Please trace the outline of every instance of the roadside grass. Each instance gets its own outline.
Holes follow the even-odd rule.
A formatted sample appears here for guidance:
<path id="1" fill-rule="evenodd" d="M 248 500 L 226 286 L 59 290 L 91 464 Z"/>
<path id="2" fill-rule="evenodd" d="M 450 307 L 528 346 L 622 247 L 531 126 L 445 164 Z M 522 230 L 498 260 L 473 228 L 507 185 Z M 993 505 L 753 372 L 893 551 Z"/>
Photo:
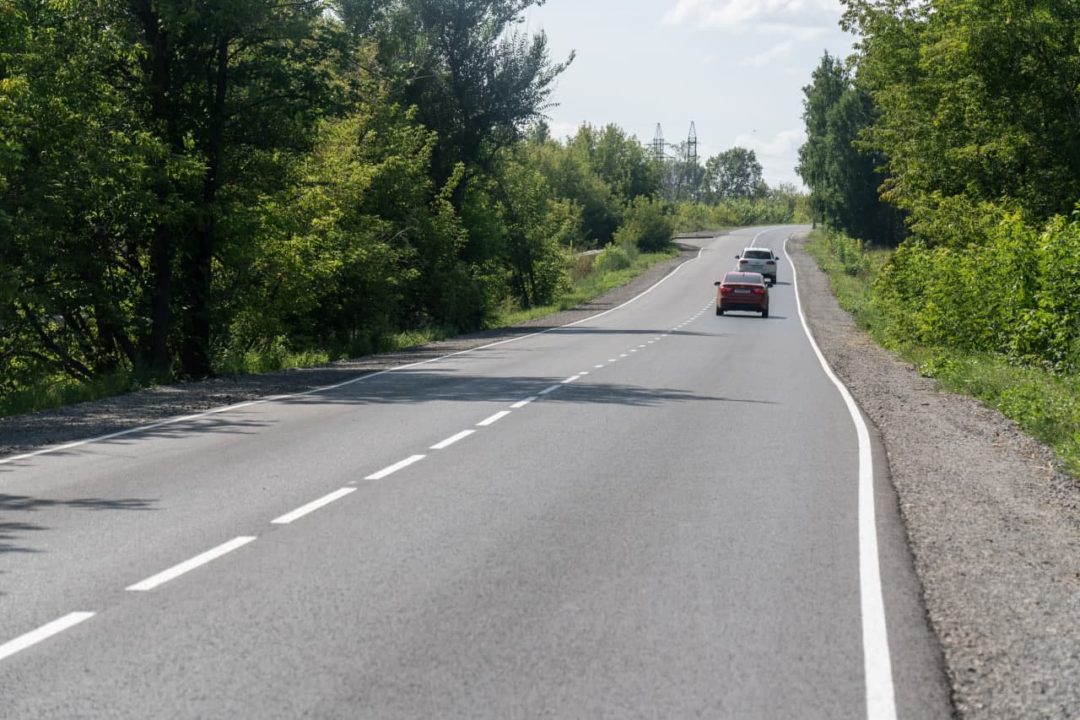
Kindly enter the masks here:
<path id="1" fill-rule="evenodd" d="M 639 253 L 632 259 L 629 267 L 602 271 L 597 271 L 591 262 L 586 268 L 579 267 L 571 267 L 569 287 L 563 292 L 555 303 L 526 309 L 506 309 L 485 327 L 492 328 L 508 327 L 579 306 L 631 281 L 657 264 L 672 259 L 678 255 L 678 251 L 673 249 L 667 252 L 649 253 Z M 586 256 L 591 260 L 594 256 Z"/>
<path id="2" fill-rule="evenodd" d="M 1052 447 L 1068 471 L 1080 478 L 1080 376 L 1057 374 L 1039 367 L 1019 366 L 996 354 L 967 352 L 949 348 L 912 345 L 888 346 L 917 367 L 922 375 L 936 380 L 943 389 L 972 396 L 1016 422 L 1025 432 Z M 832 289 L 841 307 L 852 314 L 857 324 L 881 344 L 884 335 L 883 314 L 876 309 L 873 288 L 874 278 L 890 257 L 891 251 L 874 249 L 866 250 L 850 239 L 817 230 L 805 246 L 828 276 Z"/>
<path id="3" fill-rule="evenodd" d="M 290 350 L 283 340 L 264 350 L 252 350 L 219 357 L 215 367 L 219 375 L 239 375 L 262 374 L 316 366 L 339 360 L 410 349 L 459 334 L 456 329 L 447 327 L 427 327 L 357 339 L 347 347 L 297 351 Z M 530 309 L 504 308 L 485 324 L 485 329 L 503 328 L 576 307 L 632 280 L 655 265 L 677 256 L 678 251 L 673 248 L 666 252 L 637 254 L 628 267 L 615 270 L 603 270 L 595 268 L 594 255 L 577 256 L 570 260 L 568 286 L 555 303 Z M 17 391 L 0 395 L 0 417 L 39 411 L 124 394 L 162 383 L 160 378 L 128 371 L 120 371 L 86 384 L 64 377 L 54 377 Z"/>

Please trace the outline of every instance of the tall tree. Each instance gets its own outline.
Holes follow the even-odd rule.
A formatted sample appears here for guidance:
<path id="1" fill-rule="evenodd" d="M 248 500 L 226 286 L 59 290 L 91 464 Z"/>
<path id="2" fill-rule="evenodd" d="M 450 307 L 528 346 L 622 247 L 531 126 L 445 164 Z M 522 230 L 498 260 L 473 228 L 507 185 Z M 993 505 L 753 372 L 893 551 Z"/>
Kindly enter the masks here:
<path id="1" fill-rule="evenodd" d="M 865 145 L 861 139 L 875 119 L 875 110 L 871 97 L 854 83 L 848 70 L 842 62 L 826 53 L 813 75 L 811 84 L 804 88 L 804 120 L 806 124 L 807 142 L 800 148 L 798 171 L 811 191 L 811 209 L 813 218 L 859 239 L 883 245 L 895 244 L 903 238 L 904 229 L 900 213 L 879 198 L 879 189 L 886 179 L 878 167 L 885 164 L 885 158 Z"/>
<path id="2" fill-rule="evenodd" d="M 916 229 L 928 228 L 939 208 L 963 204 L 970 207 L 1007 198 L 1035 220 L 1070 211 L 1080 194 L 1080 51 L 1074 39 L 1080 34 L 1080 5 L 1056 0 L 938 0 L 916 3 L 846 0 L 845 23 L 861 35 L 858 82 L 869 92 L 880 112 L 867 136 L 870 143 L 887 156 L 890 176 L 885 197 L 913 214 Z"/>
<path id="3" fill-rule="evenodd" d="M 707 160 L 705 170 L 708 193 L 713 202 L 744 198 L 763 197 L 768 191 L 763 179 L 763 169 L 753 150 L 739 147 L 734 147 Z"/>

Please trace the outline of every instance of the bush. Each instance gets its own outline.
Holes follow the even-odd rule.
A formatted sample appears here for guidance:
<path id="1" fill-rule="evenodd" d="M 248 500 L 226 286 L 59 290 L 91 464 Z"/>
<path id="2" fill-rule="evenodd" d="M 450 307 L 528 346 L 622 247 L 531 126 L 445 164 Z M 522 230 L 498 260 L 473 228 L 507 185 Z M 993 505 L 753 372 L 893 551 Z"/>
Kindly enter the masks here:
<path id="1" fill-rule="evenodd" d="M 665 214 L 663 202 L 645 197 L 640 197 L 635 199 L 627 210 L 624 221 L 615 234 L 615 239 L 618 245 L 635 247 L 642 252 L 659 252 L 664 250 L 670 245 L 674 232 L 674 227 L 671 218 Z"/>
<path id="2" fill-rule="evenodd" d="M 596 256 L 594 267 L 596 271 L 601 273 L 626 269 L 632 266 L 636 252 L 632 247 L 628 248 L 622 245 L 614 244 L 609 246 Z"/>

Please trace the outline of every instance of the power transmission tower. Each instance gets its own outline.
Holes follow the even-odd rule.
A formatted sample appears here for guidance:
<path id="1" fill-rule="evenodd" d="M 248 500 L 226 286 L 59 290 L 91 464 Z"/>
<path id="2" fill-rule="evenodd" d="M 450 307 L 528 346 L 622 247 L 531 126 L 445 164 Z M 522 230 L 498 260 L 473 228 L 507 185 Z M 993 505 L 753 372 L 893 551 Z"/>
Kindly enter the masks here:
<path id="1" fill-rule="evenodd" d="M 690 164 L 696 165 L 698 161 L 698 141 L 695 124 L 692 120 L 688 137 L 686 152 L 686 162 Z"/>
<path id="2" fill-rule="evenodd" d="M 661 124 L 658 123 L 652 146 L 652 153 L 655 160 L 660 161 L 664 161 L 666 154 L 665 149 L 666 147 Z"/>

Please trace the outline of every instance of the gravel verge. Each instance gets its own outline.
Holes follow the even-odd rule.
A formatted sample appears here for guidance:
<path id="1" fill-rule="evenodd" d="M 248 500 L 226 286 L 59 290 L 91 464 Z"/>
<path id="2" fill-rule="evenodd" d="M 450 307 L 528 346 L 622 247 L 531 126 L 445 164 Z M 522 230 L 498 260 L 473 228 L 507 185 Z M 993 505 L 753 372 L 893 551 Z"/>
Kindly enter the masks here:
<path id="1" fill-rule="evenodd" d="M 803 248 L 804 236 L 787 244 L 799 276 L 799 292 L 809 324 L 826 358 L 882 435 L 930 621 L 941 643 L 956 712 L 960 718 L 1080 718 L 1080 484 L 1061 470 L 1050 449 L 1025 435 L 1013 422 L 969 397 L 948 393 L 858 329 L 850 315 L 840 308 L 830 290 L 827 277 Z"/>
<path id="2" fill-rule="evenodd" d="M 381 371 L 479 347 L 483 345 L 566 325 L 609 310 L 627 301 L 697 255 L 699 248 L 687 235 L 688 243 L 679 242 L 680 256 L 654 266 L 630 282 L 576 308 L 510 327 L 464 335 L 398 352 L 380 354 L 309 368 L 260 375 L 224 376 L 202 381 L 159 386 L 127 394 L 35 413 L 0 418 L 0 457 L 33 451 L 41 448 L 100 436 L 233 404 L 279 395 L 305 392 Z"/>

